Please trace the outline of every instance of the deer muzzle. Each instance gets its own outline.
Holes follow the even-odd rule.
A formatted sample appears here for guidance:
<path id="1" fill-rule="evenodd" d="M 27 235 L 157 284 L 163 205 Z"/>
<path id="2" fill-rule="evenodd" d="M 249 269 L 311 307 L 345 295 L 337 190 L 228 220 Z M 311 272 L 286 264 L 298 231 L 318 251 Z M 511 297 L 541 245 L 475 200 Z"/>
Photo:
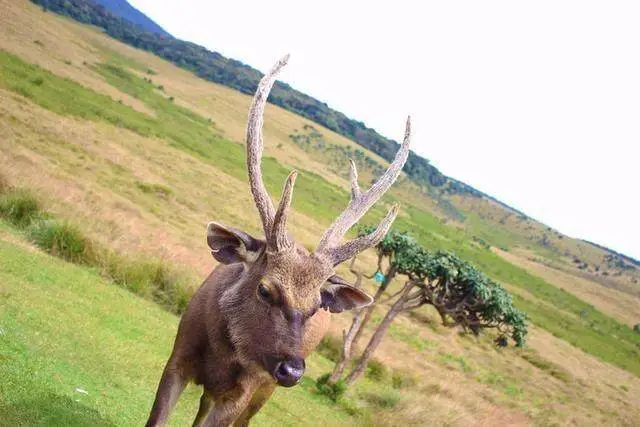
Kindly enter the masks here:
<path id="1" fill-rule="evenodd" d="M 292 357 L 279 362 L 276 366 L 274 371 L 272 374 L 279 385 L 286 387 L 291 387 L 297 384 L 302 377 L 305 371 L 305 360 L 299 357 Z"/>

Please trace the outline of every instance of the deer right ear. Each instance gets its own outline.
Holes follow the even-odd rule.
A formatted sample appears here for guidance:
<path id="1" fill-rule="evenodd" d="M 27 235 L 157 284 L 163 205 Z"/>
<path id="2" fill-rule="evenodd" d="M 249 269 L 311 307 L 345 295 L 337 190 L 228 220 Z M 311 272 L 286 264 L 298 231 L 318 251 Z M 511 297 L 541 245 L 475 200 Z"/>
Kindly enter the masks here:
<path id="1" fill-rule="evenodd" d="M 214 258 L 219 262 L 225 264 L 242 263 L 251 263 L 255 261 L 265 248 L 266 243 L 247 234 L 239 230 L 214 222 L 210 222 L 207 226 L 207 242 L 212 251 L 211 252 Z"/>

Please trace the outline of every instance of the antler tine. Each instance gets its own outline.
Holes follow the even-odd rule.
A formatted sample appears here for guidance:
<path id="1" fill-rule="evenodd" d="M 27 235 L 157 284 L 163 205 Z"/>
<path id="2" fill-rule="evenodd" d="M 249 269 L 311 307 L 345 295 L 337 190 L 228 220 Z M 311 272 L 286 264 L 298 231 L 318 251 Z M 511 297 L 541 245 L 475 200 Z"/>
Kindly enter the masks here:
<path id="1" fill-rule="evenodd" d="M 247 157 L 247 164 L 251 191 L 262 221 L 265 234 L 268 237 L 271 233 L 275 215 L 275 210 L 272 202 L 263 183 L 261 168 L 261 161 L 263 149 L 263 134 L 262 132 L 264 111 L 268 96 L 279 72 L 288 63 L 289 55 L 286 55 L 276 63 L 268 73 L 261 79 L 254 97 L 249 113 L 246 141 Z"/>
<path id="2" fill-rule="evenodd" d="M 378 244 L 384 237 L 387 233 L 396 217 L 398 212 L 398 205 L 394 204 L 385 217 L 380 223 L 376 229 L 376 230 L 369 234 L 358 238 L 336 248 L 330 248 L 325 252 L 327 257 L 333 265 L 337 265 L 365 250 Z"/>
<path id="3" fill-rule="evenodd" d="M 410 117 L 407 117 L 404 139 L 392 163 L 385 173 L 365 192 L 361 192 L 357 182 L 357 172 L 354 161 L 350 161 L 351 199 L 345 210 L 324 233 L 315 252 L 323 254 L 331 259 L 335 258 L 335 254 L 344 251 L 341 247 L 335 248 L 347 232 L 381 197 L 395 181 L 399 175 L 408 157 L 411 137 L 411 124 Z M 374 237 L 378 236 L 378 232 L 384 230 L 382 237 L 386 232 L 395 218 L 396 208 L 393 208 L 381 223 L 376 231 L 372 235 L 357 239 L 344 245 L 346 253 L 358 249 L 354 254 L 376 244 L 376 242 L 365 247 L 362 245 L 375 241 Z"/>
<path id="4" fill-rule="evenodd" d="M 294 170 L 289 175 L 286 181 L 282 196 L 277 211 L 275 215 L 271 234 L 267 240 L 268 245 L 270 250 L 275 252 L 289 249 L 293 246 L 293 242 L 290 240 L 286 231 L 286 223 L 291 202 L 292 199 L 293 189 L 298 172 Z"/>
<path id="5" fill-rule="evenodd" d="M 358 182 L 358 176 L 356 164 L 353 159 L 349 158 L 350 166 L 350 176 L 351 186 L 352 198 L 360 197 L 361 191 Z"/>

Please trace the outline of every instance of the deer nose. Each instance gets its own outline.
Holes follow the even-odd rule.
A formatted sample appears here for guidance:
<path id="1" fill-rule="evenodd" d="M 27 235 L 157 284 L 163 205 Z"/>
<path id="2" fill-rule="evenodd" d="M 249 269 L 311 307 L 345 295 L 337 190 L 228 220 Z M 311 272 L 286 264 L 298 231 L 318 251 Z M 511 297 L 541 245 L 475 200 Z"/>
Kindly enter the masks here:
<path id="1" fill-rule="evenodd" d="M 297 384 L 303 376 L 305 369 L 305 361 L 301 358 L 296 357 L 294 358 L 287 359 L 278 363 L 275 369 L 274 376 L 280 386 L 291 387 Z"/>

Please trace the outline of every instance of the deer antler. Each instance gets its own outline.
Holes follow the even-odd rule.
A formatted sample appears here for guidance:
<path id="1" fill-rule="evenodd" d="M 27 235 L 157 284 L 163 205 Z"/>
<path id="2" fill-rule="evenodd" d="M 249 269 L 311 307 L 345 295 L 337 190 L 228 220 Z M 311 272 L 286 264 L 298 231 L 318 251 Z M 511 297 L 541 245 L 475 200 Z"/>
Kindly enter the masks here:
<path id="1" fill-rule="evenodd" d="M 339 246 L 340 241 L 352 226 L 360 220 L 364 215 L 381 197 L 395 181 L 399 175 L 408 157 L 411 132 L 410 116 L 407 119 L 404 140 L 392 163 L 385 173 L 366 191 L 362 192 L 357 181 L 358 177 L 355 162 L 350 159 L 351 198 L 345 210 L 324 233 L 316 249 L 316 253 L 321 255 L 336 265 L 364 250 L 377 244 L 385 235 L 396 217 L 398 209 L 397 205 L 393 206 L 374 232 Z"/>
<path id="2" fill-rule="evenodd" d="M 276 63 L 273 67 L 260 81 L 249 112 L 247 131 L 247 164 L 251 191 L 260 215 L 269 251 L 275 252 L 293 248 L 293 243 L 286 231 L 286 222 L 297 172 L 293 171 L 287 179 L 277 212 L 266 189 L 262 178 L 261 163 L 263 148 L 263 115 L 268 96 L 278 73 L 288 62 L 289 54 Z M 351 199 L 345 210 L 324 233 L 315 252 L 335 265 L 378 243 L 385 235 L 396 217 L 398 210 L 397 204 L 393 206 L 374 232 L 339 246 L 337 245 L 351 227 L 371 208 L 397 179 L 408 157 L 410 140 L 410 118 L 407 119 L 404 140 L 392 163 L 385 173 L 367 191 L 362 192 L 357 181 L 358 177 L 355 163 L 350 158 Z"/>
<path id="3" fill-rule="evenodd" d="M 276 63 L 270 71 L 261 79 L 254 97 L 249 113 L 246 142 L 247 156 L 247 164 L 251 191 L 260 215 L 269 251 L 275 252 L 289 249 L 293 247 L 293 243 L 286 233 L 285 227 L 294 184 L 297 173 L 293 171 L 286 180 L 285 188 L 276 213 L 270 197 L 266 189 L 262 178 L 261 163 L 263 148 L 263 115 L 268 96 L 279 72 L 288 63 L 289 55 L 286 55 Z"/>

